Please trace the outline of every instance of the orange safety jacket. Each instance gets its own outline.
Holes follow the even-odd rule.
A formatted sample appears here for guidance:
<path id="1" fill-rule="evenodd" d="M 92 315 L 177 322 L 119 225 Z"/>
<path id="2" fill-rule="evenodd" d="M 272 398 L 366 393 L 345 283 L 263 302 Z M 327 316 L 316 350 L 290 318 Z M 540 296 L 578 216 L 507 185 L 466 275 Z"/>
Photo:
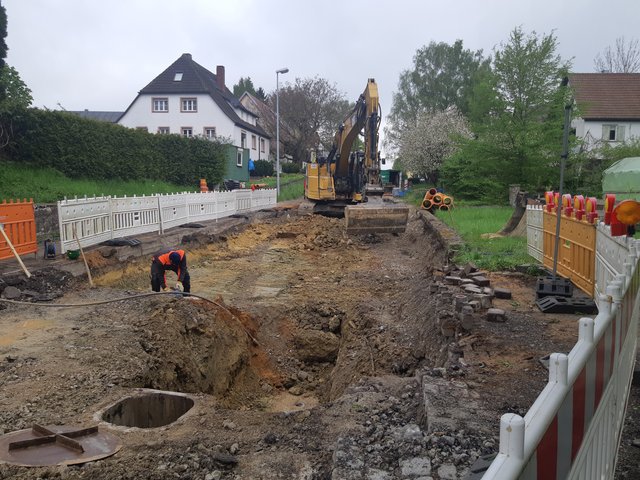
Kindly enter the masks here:
<path id="1" fill-rule="evenodd" d="M 162 264 L 165 269 L 168 269 L 176 272 L 178 276 L 178 279 L 181 283 L 184 279 L 184 276 L 186 272 L 186 255 L 184 250 L 168 250 L 168 251 L 158 254 L 154 256 L 154 260 Z M 180 258 L 180 262 L 177 266 L 172 264 L 169 258 L 172 253 L 179 253 Z M 166 276 L 165 278 L 165 284 L 166 282 Z"/>

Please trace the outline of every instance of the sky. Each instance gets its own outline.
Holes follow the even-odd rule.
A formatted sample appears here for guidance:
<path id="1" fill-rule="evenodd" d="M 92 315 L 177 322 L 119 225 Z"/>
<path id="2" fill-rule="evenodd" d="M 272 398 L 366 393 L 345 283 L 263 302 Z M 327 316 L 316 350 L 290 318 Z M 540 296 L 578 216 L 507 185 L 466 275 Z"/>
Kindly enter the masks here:
<path id="1" fill-rule="evenodd" d="M 217 64 L 225 66 L 227 87 L 232 89 L 241 77 L 250 77 L 256 88 L 262 87 L 268 94 L 276 89 L 276 70 L 287 67 L 290 73 L 280 75 L 280 84 L 317 76 L 327 79 L 352 103 L 356 100 L 370 77 L 376 79 L 384 115 L 388 114 L 401 72 L 411 68 L 416 51 L 432 41 L 451 44 L 460 38 L 465 48 L 490 54 L 496 46 L 507 42 L 511 31 L 518 25 L 527 33 L 549 34 L 553 32 L 559 43 L 558 54 L 565 60 L 572 60 L 574 72 L 594 72 L 594 57 L 623 36 L 628 40 L 639 37 L 640 0 L 621 0 L 608 4 L 600 0 L 397 0 L 393 1 L 333 0 L 306 1 L 302 0 L 0 0 L 8 16 L 7 63 L 15 68 L 33 94 L 33 106 L 52 109 L 108 111 L 124 111 L 133 101 L 139 91 L 184 53 L 191 53 L 194 61 L 215 73 Z"/>

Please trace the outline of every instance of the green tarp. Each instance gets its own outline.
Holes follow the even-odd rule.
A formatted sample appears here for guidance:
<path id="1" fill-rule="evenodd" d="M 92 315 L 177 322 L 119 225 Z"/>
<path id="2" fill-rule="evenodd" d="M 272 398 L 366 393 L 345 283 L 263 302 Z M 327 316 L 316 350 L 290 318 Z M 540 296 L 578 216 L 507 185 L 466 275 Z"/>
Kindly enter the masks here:
<path id="1" fill-rule="evenodd" d="M 633 199 L 640 200 L 640 157 L 630 157 L 619 160 L 603 172 L 603 193 L 612 193 L 616 195 L 616 200 Z"/>

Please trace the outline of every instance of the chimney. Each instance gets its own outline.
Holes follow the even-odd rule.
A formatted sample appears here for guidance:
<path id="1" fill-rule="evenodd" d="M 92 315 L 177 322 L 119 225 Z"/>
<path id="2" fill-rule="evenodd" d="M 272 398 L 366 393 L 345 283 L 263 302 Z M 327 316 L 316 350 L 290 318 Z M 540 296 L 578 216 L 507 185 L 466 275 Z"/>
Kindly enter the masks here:
<path id="1" fill-rule="evenodd" d="M 224 91 L 225 89 L 225 67 L 220 65 L 218 65 L 216 69 L 216 77 L 217 83 L 220 89 Z"/>

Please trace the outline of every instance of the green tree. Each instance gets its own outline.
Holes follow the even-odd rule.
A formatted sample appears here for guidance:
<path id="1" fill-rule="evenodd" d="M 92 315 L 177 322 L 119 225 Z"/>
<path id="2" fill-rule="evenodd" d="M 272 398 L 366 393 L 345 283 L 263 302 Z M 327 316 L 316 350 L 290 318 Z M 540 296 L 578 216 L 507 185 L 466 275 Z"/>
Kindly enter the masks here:
<path id="1" fill-rule="evenodd" d="M 252 81 L 250 77 L 241 77 L 238 82 L 238 83 L 233 86 L 233 95 L 238 98 L 245 92 L 247 92 L 254 96 L 258 96 L 256 90 Z"/>
<path id="2" fill-rule="evenodd" d="M 0 67 L 4 66 L 7 54 L 8 48 L 5 39 L 7 35 L 7 20 L 6 9 L 2 6 L 0 1 Z"/>
<path id="3" fill-rule="evenodd" d="M 389 118 L 389 125 L 386 130 L 387 146 L 394 150 L 401 134 L 405 129 L 415 126 L 418 116 L 424 111 L 430 112 L 443 111 L 452 106 L 464 115 L 468 113 L 471 93 L 480 72 L 488 69 L 490 59 L 484 59 L 481 50 L 475 52 L 463 48 L 463 40 L 458 40 L 452 45 L 442 42 L 432 42 L 416 51 L 413 61 L 413 68 L 402 72 L 399 79 L 398 90 L 393 96 L 393 102 Z"/>
<path id="4" fill-rule="evenodd" d="M 334 136 L 349 110 L 349 103 L 335 85 L 325 79 L 317 77 L 304 79 L 296 78 L 294 84 L 287 84 L 279 90 L 279 102 L 281 121 L 281 139 L 286 138 L 290 140 L 284 140 L 284 152 L 293 155 L 294 161 L 299 164 L 305 159 L 308 151 L 321 145 L 328 151 L 333 141 Z M 270 95 L 269 102 L 275 112 L 275 92 Z M 286 135 L 282 135 L 282 126 L 294 126 L 287 129 Z"/>
<path id="5" fill-rule="evenodd" d="M 452 159 L 453 164 L 443 170 L 450 185 L 467 184 L 474 177 L 503 186 L 514 183 L 536 191 L 549 187 L 557 183 L 558 177 L 556 166 L 560 155 L 562 128 L 562 114 L 566 92 L 560 88 L 561 80 L 570 67 L 556 54 L 557 40 L 553 33 L 539 36 L 534 32 L 526 35 L 519 26 L 510 33 L 509 41 L 495 49 L 492 72 L 486 75 L 475 85 L 469 110 L 475 138 L 466 142 L 456 158 Z M 463 179 L 455 175 L 470 177 Z M 464 169 L 458 167 L 465 164 Z"/>
<path id="6" fill-rule="evenodd" d="M 256 90 L 256 94 L 255 96 L 259 99 L 263 101 L 266 101 L 266 94 L 262 87 L 260 87 Z"/>

